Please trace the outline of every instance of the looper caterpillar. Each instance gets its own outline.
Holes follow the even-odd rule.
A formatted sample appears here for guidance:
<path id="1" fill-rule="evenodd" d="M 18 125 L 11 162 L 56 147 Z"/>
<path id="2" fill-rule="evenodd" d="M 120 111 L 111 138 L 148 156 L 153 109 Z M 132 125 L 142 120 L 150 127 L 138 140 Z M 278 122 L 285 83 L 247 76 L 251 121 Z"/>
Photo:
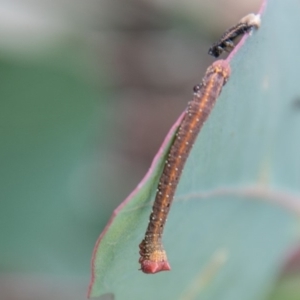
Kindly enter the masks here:
<path id="1" fill-rule="evenodd" d="M 179 127 L 172 145 L 171 145 L 159 183 L 148 226 L 145 236 L 139 246 L 140 250 L 140 257 L 139 262 L 141 265 L 141 270 L 145 273 L 153 274 L 162 271 L 167 271 L 171 269 L 164 249 L 161 241 L 164 227 L 170 207 L 172 203 L 175 191 L 181 174 L 188 156 L 199 132 L 210 113 L 223 87 L 227 81 L 230 75 L 230 67 L 228 62 L 224 60 L 218 60 L 211 65 L 207 70 L 201 84 L 194 87 L 193 99 L 189 102 L 183 119 Z"/>

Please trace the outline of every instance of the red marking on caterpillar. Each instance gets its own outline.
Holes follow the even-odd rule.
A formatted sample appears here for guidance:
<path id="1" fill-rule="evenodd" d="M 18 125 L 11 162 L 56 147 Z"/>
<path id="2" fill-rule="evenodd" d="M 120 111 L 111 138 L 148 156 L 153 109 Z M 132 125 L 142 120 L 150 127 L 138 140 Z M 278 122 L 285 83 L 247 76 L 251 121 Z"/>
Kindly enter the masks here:
<path id="1" fill-rule="evenodd" d="M 145 273 L 152 274 L 162 271 L 167 271 L 171 269 L 168 261 L 167 256 L 162 244 L 162 239 L 163 229 L 171 206 L 178 182 L 187 158 L 199 132 L 210 113 L 224 85 L 227 81 L 230 75 L 230 68 L 229 63 L 223 60 L 218 60 L 211 65 L 207 70 L 201 84 L 194 87 L 194 93 L 192 101 L 189 102 L 183 119 L 179 127 L 166 159 L 164 168 L 161 176 L 159 182 L 156 195 L 145 236 L 139 246 L 141 270 Z"/>
<path id="2" fill-rule="evenodd" d="M 208 54 L 209 54 L 217 58 L 221 55 L 223 51 L 230 52 L 235 46 L 233 42 L 233 41 L 243 34 L 251 32 L 254 28 L 258 29 L 260 26 L 261 21 L 260 16 L 252 13 L 247 15 L 240 20 L 238 24 L 232 27 L 225 32 L 218 41 L 211 46 L 208 52 Z"/>

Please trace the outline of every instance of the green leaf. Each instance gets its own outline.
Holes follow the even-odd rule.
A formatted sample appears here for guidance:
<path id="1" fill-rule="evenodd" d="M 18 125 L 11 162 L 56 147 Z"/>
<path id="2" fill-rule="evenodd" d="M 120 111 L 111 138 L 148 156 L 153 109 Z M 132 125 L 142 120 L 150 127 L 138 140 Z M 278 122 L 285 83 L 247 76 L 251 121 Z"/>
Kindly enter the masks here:
<path id="1" fill-rule="evenodd" d="M 270 0 L 263 15 L 261 28 L 251 36 L 243 39 L 236 53 L 230 57 L 232 74 L 207 122 L 199 135 L 182 174 L 165 230 L 163 240 L 172 270 L 149 276 L 138 271 L 139 245 L 145 232 L 158 180 L 171 137 L 178 123 L 172 129 L 147 175 L 135 191 L 115 212 L 95 248 L 92 263 L 92 278 L 89 295 L 93 297 L 108 292 L 114 293 L 117 299 L 195 299 L 208 300 L 212 299 L 231 300 L 265 299 L 283 263 L 287 249 L 300 237 L 296 228 L 300 209 L 299 185 L 300 181 L 300 141 L 298 137 L 300 129 L 300 110 L 299 106 L 300 88 L 298 81 L 298 73 L 300 41 L 297 37 L 297 30 L 300 26 L 300 7 L 297 0 L 278 1 Z"/>
<path id="2" fill-rule="evenodd" d="M 105 153 L 105 147 L 101 147 L 101 155 L 90 146 L 97 136 L 105 144 L 109 144 L 112 133 L 109 119 L 114 103 L 110 94 L 104 89 L 97 90 L 86 78 L 84 72 L 78 72 L 75 66 L 60 57 L 53 57 L 53 61 L 39 61 L 3 60 L 0 50 L 0 97 L 1 101 L 0 120 L 0 168 L 1 185 L 0 222 L 2 230 L 0 232 L 0 264 L 2 272 L 31 273 L 58 275 L 81 274 L 88 269 L 90 248 L 96 236 L 93 230 L 94 226 L 88 223 L 97 219 L 89 212 L 98 210 L 93 203 L 93 187 L 97 185 L 90 181 L 90 175 L 98 168 L 97 174 L 101 175 L 108 157 Z M 102 205 L 98 224 L 104 219 L 109 209 Z M 74 52 L 70 50 L 66 53 L 62 52 L 61 56 L 70 57 Z M 107 199 L 106 189 L 102 188 L 102 196 Z M 106 179 L 111 175 L 106 167 Z M 102 187 L 106 186 L 103 179 Z"/>
<path id="3" fill-rule="evenodd" d="M 288 300 L 297 300 L 299 299 L 300 291 L 300 287 L 299 283 L 300 281 L 300 276 L 299 274 L 297 275 L 290 275 L 286 276 L 280 280 L 273 292 L 274 292 L 272 296 L 269 300 L 283 300 L 281 299 Z"/>

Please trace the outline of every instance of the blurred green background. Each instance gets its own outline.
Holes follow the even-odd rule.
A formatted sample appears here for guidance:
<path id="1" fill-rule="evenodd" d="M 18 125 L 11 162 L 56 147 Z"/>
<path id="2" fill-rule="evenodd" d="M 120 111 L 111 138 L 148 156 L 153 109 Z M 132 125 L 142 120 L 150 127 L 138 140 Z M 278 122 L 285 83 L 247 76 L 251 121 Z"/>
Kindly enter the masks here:
<path id="1" fill-rule="evenodd" d="M 210 44 L 226 29 L 247 13 L 258 10 L 261 1 L 214 0 L 210 1 L 118 0 L 107 1 L 49 0 L 0 0 L 0 134 L 1 138 L 0 159 L 1 172 L 0 233 L 0 299 L 85 299 L 90 273 L 90 260 L 94 244 L 115 207 L 123 200 L 138 183 L 146 171 L 163 138 L 190 98 L 192 87 L 201 79 L 206 67 L 214 60 L 206 54 Z M 296 248 L 282 273 L 282 279 L 279 283 L 272 299 L 300 299 L 299 277 L 300 259 Z"/>

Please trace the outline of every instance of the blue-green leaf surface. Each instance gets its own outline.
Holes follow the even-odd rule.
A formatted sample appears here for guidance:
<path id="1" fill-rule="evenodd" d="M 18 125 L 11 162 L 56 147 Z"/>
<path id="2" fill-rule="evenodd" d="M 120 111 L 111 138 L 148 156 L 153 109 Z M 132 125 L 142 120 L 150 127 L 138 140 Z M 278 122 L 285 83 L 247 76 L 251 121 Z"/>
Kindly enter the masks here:
<path id="1" fill-rule="evenodd" d="M 257 300 L 266 298 L 284 260 L 287 249 L 299 238 L 298 226 L 300 173 L 300 112 L 299 105 L 300 93 L 299 74 L 300 58 L 298 54 L 300 47 L 297 29 L 300 25 L 300 3 L 296 0 L 270 0 L 262 16 L 262 27 L 246 40 L 244 44 L 231 59 L 232 74 L 207 122 L 201 132 L 187 162 L 179 184 L 165 230 L 163 240 L 172 270 L 148 276 L 138 270 L 139 246 L 146 229 L 159 175 L 162 169 L 163 157 L 167 150 L 168 140 L 164 145 L 148 176 L 133 194 L 115 213 L 95 249 L 93 260 L 93 273 L 89 296 L 97 296 L 109 292 L 114 293 L 117 299 L 148 299 Z"/>

